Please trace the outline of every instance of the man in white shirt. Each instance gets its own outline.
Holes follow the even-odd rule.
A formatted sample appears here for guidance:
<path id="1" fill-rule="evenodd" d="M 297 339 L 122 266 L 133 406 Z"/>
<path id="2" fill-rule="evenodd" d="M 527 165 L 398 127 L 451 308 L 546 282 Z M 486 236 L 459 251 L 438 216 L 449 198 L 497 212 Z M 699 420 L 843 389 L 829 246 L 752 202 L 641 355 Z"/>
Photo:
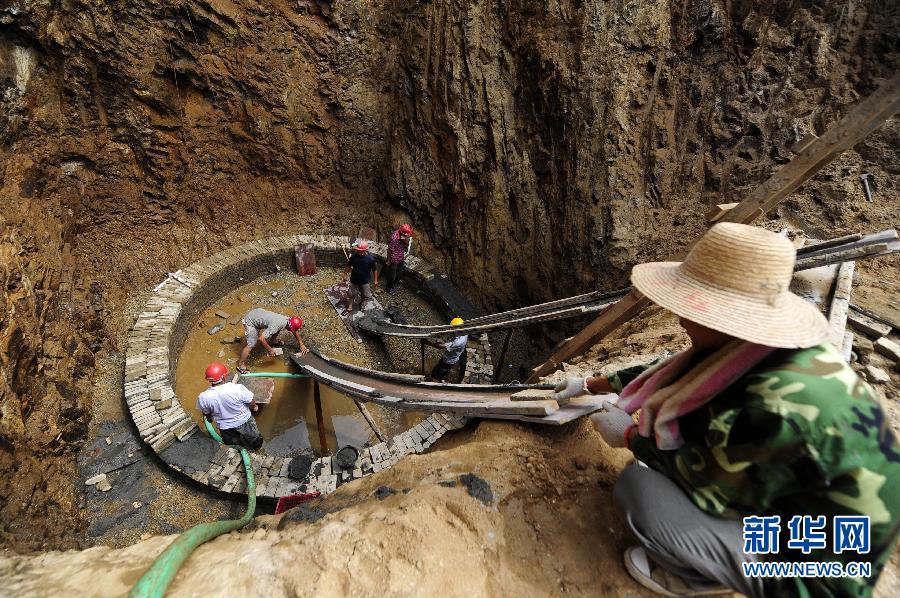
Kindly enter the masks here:
<path id="1" fill-rule="evenodd" d="M 431 373 L 431 378 L 436 381 L 444 382 L 448 380 L 451 371 L 458 362 L 467 344 L 468 335 L 463 334 L 452 339 L 444 344 L 431 342 L 429 344 L 438 348 L 443 348 L 444 352 L 440 361 L 436 364 Z M 451 320 L 451 325 L 456 326 L 461 326 L 464 322 L 463 318 L 456 317 Z"/>
<path id="2" fill-rule="evenodd" d="M 197 408 L 204 416 L 213 420 L 219 429 L 223 442 L 230 445 L 239 445 L 252 450 L 258 450 L 264 442 L 252 414 L 258 410 L 253 394 L 249 389 L 242 385 L 224 381 L 228 374 L 228 368 L 222 363 L 215 362 L 207 367 L 205 375 L 211 386 L 198 396 Z"/>

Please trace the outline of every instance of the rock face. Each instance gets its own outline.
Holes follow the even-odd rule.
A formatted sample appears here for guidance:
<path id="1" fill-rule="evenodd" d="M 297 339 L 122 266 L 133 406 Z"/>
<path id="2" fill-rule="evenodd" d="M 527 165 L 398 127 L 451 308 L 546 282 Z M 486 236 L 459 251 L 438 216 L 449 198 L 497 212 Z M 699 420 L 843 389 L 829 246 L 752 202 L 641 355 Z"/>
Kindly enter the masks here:
<path id="1" fill-rule="evenodd" d="M 702 215 L 711 204 L 734 200 L 790 157 L 788 148 L 798 136 L 824 128 L 897 67 L 899 14 L 881 2 L 792 3 L 697 0 L 682 2 L 473 2 L 458 0 L 367 2 L 208 0 L 115 4 L 98 0 L 55 2 L 16 0 L 0 7 L 0 274 L 6 292 L 0 303 L 0 487 L 3 542 L 28 548 L 69 544 L 77 524 L 72 455 L 85 431 L 93 357 L 123 350 L 108 330 L 121 317 L 127 297 L 153 285 L 167 272 L 249 238 L 288 232 L 354 233 L 363 224 L 374 224 L 382 237 L 397 223 L 409 220 L 417 230 L 416 251 L 442 266 L 486 308 L 517 306 L 624 282 L 630 264 L 676 250 L 702 230 Z M 889 227 L 896 219 L 897 190 L 887 184 L 898 168 L 900 126 L 893 120 L 784 205 L 783 216 L 822 236 L 839 229 Z M 857 177 L 862 168 L 876 175 L 876 203 L 866 205 Z"/>

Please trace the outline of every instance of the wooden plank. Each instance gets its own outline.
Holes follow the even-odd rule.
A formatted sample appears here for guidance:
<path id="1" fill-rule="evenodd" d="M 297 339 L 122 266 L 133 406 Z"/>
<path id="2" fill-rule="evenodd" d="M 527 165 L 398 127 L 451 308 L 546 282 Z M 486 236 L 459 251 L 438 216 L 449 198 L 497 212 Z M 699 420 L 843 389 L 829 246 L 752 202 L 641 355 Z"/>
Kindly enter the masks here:
<path id="1" fill-rule="evenodd" d="M 720 221 L 750 223 L 759 213 L 766 213 L 841 153 L 859 142 L 900 109 L 900 74 L 897 74 L 845 115 L 841 120 L 820 138 L 814 140 L 793 160 L 778 170 L 749 196 L 723 215 Z M 602 313 L 589 325 L 549 357 L 547 361 L 533 370 L 529 382 L 553 372 L 559 364 L 584 351 L 637 314 L 649 301 L 635 290 Z M 681 254 L 664 261 L 676 261 L 681 259 Z"/>
<path id="2" fill-rule="evenodd" d="M 254 401 L 261 405 L 267 404 L 271 401 L 275 386 L 275 380 L 268 378 L 240 378 L 240 383 L 253 393 Z"/>
<path id="3" fill-rule="evenodd" d="M 316 268 L 315 245 L 311 243 L 294 246 L 297 274 L 301 276 L 306 276 L 316 274 Z"/>
<path id="4" fill-rule="evenodd" d="M 386 442 L 387 439 L 374 420 L 365 405 L 357 400 L 353 400 L 358 409 L 378 439 L 382 442 Z"/>
<path id="5" fill-rule="evenodd" d="M 476 415 L 491 414 L 535 416 L 544 416 L 549 415 L 557 411 L 559 407 L 555 401 L 533 401 L 523 402 L 501 401 L 492 401 L 480 403 L 449 403 L 445 402 L 421 403 L 416 403 L 417 408 L 429 411 L 451 412 L 463 415 Z"/>
<path id="6" fill-rule="evenodd" d="M 900 329 L 900 322 L 896 322 L 886 315 L 879 314 L 855 304 L 851 304 L 852 309 L 882 323 L 890 325 L 893 329 Z"/>
<path id="7" fill-rule="evenodd" d="M 327 455 L 328 451 L 327 444 L 327 438 L 322 407 L 319 382 L 314 379 L 314 402 L 317 426 L 320 444 L 320 455 Z"/>
<path id="8" fill-rule="evenodd" d="M 728 210 L 732 209 L 738 205 L 737 201 L 731 203 L 717 204 L 707 212 L 705 217 L 707 222 L 711 224 L 719 220 Z"/>
<path id="9" fill-rule="evenodd" d="M 864 235 L 857 233 L 831 239 L 817 243 L 810 244 L 801 248 L 797 249 L 797 255 L 798 259 L 802 256 L 806 254 L 819 251 L 823 249 L 827 249 L 861 240 Z"/>
<path id="10" fill-rule="evenodd" d="M 900 239 L 895 229 L 888 229 L 874 234 L 867 235 L 856 240 L 824 247 L 816 246 L 810 247 L 804 252 L 798 252 L 798 260 L 802 260 L 815 256 L 847 251 L 859 248 L 881 244 L 887 244 L 890 250 L 895 250 L 900 249 Z M 824 243 L 820 245 L 829 245 L 829 243 Z"/>
<path id="11" fill-rule="evenodd" d="M 726 213 L 738 205 L 738 203 L 734 202 L 732 203 L 718 204 L 706 214 L 706 219 L 708 224 L 713 224 L 721 220 Z M 760 210 L 752 217 L 755 219 L 762 215 L 762 211 Z"/>
<path id="12" fill-rule="evenodd" d="M 458 396 L 454 395 L 443 395 L 435 393 L 436 394 L 419 396 L 413 395 L 407 395 L 400 398 L 401 402 L 406 403 L 428 403 L 437 402 L 451 404 L 480 404 L 493 398 L 503 398 L 502 395 L 495 397 L 491 397 L 472 395 L 467 396 L 465 395 Z"/>
<path id="13" fill-rule="evenodd" d="M 851 305 L 848 315 L 848 321 L 853 328 L 876 339 L 890 334 L 892 327 L 889 325 L 876 320 L 864 314 Z"/>
<path id="14" fill-rule="evenodd" d="M 883 337 L 874 342 L 874 347 L 876 352 L 890 359 L 895 362 L 900 362 L 900 345 L 893 341 L 885 337 Z"/>
<path id="15" fill-rule="evenodd" d="M 360 303 L 349 316 L 345 313 L 349 300 L 349 283 L 345 282 L 341 282 L 324 289 L 324 294 L 334 308 L 350 334 L 358 343 L 362 343 L 363 339 L 356 325 L 356 321 L 361 318 L 363 313 L 369 312 L 375 310 L 384 311 L 381 305 L 374 296 L 365 303 L 364 310 L 362 305 L 363 299 L 359 299 Z"/>
<path id="16" fill-rule="evenodd" d="M 873 257 L 890 253 L 897 250 L 891 248 L 889 244 L 882 243 L 880 244 L 863 246 L 834 252 L 798 260 L 795 265 L 795 271 L 801 271 L 833 264 L 838 263 L 846 262 Z"/>
<path id="17" fill-rule="evenodd" d="M 844 336 L 840 350 L 845 362 L 850 362 L 854 339 L 854 334 L 848 330 L 847 332 L 846 330 Z"/>
<path id="18" fill-rule="evenodd" d="M 541 377 L 547 375 L 573 356 L 583 352 L 624 323 L 632 318 L 652 302 L 635 289 L 633 289 L 625 297 L 609 307 L 604 311 L 592 322 L 580 332 L 561 345 L 545 362 L 533 370 L 527 382 L 532 382 Z"/>
<path id="19" fill-rule="evenodd" d="M 495 385 L 498 381 L 505 363 L 505 359 L 512 332 L 512 328 L 507 330 L 507 331 L 500 355 L 499 359 L 495 365 L 495 370 L 492 381 Z"/>
<path id="20" fill-rule="evenodd" d="M 616 394 L 604 394 L 574 399 L 569 404 L 562 406 L 555 412 L 547 416 L 542 417 L 515 415 L 492 414 L 480 416 L 486 418 L 511 420 L 545 425 L 558 426 L 570 422 L 599 410 L 604 402 L 616 399 Z"/>
<path id="21" fill-rule="evenodd" d="M 546 399 L 549 395 L 554 394 L 554 390 L 536 389 L 527 389 L 522 391 L 515 393 L 510 396 L 510 401 L 525 401 L 542 400 Z"/>
<path id="22" fill-rule="evenodd" d="M 805 134 L 802 138 L 789 148 L 792 153 L 799 154 L 809 148 L 811 144 L 819 139 L 814 133 L 810 132 Z"/>
<path id="23" fill-rule="evenodd" d="M 845 262 L 840 265 L 836 278 L 828 318 L 829 323 L 828 334 L 828 340 L 840 350 L 844 346 L 846 326 L 852 289 L 853 277 L 855 262 Z"/>

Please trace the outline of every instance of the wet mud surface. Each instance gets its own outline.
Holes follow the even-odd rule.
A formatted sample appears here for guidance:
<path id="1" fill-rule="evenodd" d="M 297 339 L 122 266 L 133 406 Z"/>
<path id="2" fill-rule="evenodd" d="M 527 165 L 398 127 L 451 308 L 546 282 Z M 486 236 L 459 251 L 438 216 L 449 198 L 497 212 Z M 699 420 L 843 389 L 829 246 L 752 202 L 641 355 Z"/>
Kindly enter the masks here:
<path id="1" fill-rule="evenodd" d="M 241 319 L 251 308 L 260 307 L 289 316 L 298 315 L 305 321 L 301 336 L 308 347 L 350 363 L 371 368 L 408 373 L 419 372 L 420 354 L 416 341 L 384 342 L 380 339 L 366 336 L 360 344 L 348 333 L 337 313 L 322 291 L 343 274 L 339 269 L 319 268 L 315 275 L 299 277 L 293 272 L 278 272 L 244 284 L 230 292 L 203 311 L 189 332 L 178 358 L 175 390 L 186 410 L 202 425 L 202 416 L 196 408 L 196 397 L 209 386 L 202 375 L 206 366 L 214 360 L 225 363 L 233 375 L 243 344 L 244 329 Z M 327 446 L 323 451 L 319 438 L 311 379 L 274 378 L 275 386 L 270 403 L 261 406 L 255 417 L 261 433 L 266 441 L 262 451 L 271 456 L 319 455 L 347 445 L 362 447 L 376 437 L 351 399 L 321 384 L 320 389 Z M 299 349 L 295 339 L 286 329 L 275 340 L 283 346 L 283 355 L 269 357 L 260 344 L 251 353 L 248 364 L 254 373 L 299 373 L 288 357 Z M 400 290 L 394 296 L 379 292 L 379 300 L 392 302 L 417 321 L 440 323 L 443 318 L 420 297 L 406 290 Z M 367 405 L 368 409 L 385 434 L 394 435 L 417 423 L 422 415 L 386 409 L 376 405 Z"/>

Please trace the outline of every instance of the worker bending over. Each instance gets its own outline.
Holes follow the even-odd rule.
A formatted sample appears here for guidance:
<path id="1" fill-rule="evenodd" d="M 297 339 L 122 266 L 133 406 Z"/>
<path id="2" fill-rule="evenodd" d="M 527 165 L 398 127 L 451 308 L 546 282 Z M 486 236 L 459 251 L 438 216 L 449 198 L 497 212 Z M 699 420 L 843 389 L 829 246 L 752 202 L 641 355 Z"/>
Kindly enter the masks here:
<path id="1" fill-rule="evenodd" d="M 248 373 L 247 360 L 252 350 L 258 342 L 263 346 L 270 357 L 277 356 L 272 344 L 278 345 L 276 338 L 280 332 L 286 328 L 292 333 L 299 346 L 301 354 L 306 354 L 308 350 L 298 332 L 303 327 L 303 320 L 298 316 L 289 317 L 260 308 L 254 308 L 245 315 L 242 321 L 245 333 L 244 345 L 241 352 L 237 368 L 240 373 Z"/>
<path id="2" fill-rule="evenodd" d="M 403 224 L 396 230 L 392 232 L 388 245 L 387 260 L 383 270 L 383 276 L 388 293 L 392 295 L 397 291 L 398 285 L 403 268 L 406 255 L 410 252 L 413 232 L 412 227 L 408 224 Z"/>
<path id="3" fill-rule="evenodd" d="M 444 382 L 448 380 L 450 372 L 459 361 L 468 341 L 468 335 L 464 334 L 453 338 L 449 341 L 445 343 L 441 343 L 433 341 L 425 341 L 430 345 L 444 350 L 440 361 L 436 364 L 431 373 L 432 380 Z M 461 326 L 465 321 L 459 317 L 454 317 L 450 323 L 454 326 Z"/>
<path id="4" fill-rule="evenodd" d="M 643 586 L 668 595 L 690 595 L 731 590 L 750 596 L 869 596 L 891 551 L 900 518 L 900 451 L 886 416 L 872 392 L 827 341 L 828 323 L 814 306 L 788 291 L 796 254 L 791 242 L 774 233 L 741 224 L 723 223 L 712 227 L 682 262 L 645 263 L 632 269 L 632 283 L 642 294 L 679 316 L 692 346 L 658 364 L 622 370 L 608 376 L 568 379 L 550 397 L 563 403 L 581 394 L 618 392 L 619 400 L 592 416 L 593 425 L 611 447 L 628 447 L 648 468 L 633 464 L 625 468 L 615 486 L 614 499 L 639 544 L 624 553 L 626 569 Z M 819 561 L 868 561 L 873 569 L 871 577 L 745 577 L 741 563 L 764 560 L 782 562 Z M 844 518 L 867 518 L 871 531 L 865 551 L 837 550 L 840 539 L 836 530 Z M 817 550 L 790 541 L 803 524 L 801 537 L 821 533 Z M 842 538 L 861 541 L 862 534 Z M 630 415 L 640 410 L 636 425 Z"/>
<path id="5" fill-rule="evenodd" d="M 224 364 L 216 362 L 206 367 L 205 377 L 212 385 L 198 396 L 197 409 L 203 413 L 206 418 L 214 421 L 220 432 L 223 442 L 230 445 L 239 445 L 251 450 L 258 450 L 264 443 L 252 414 L 258 410 L 253 393 L 245 386 L 231 382 L 224 382 L 229 370 Z"/>
<path id="6" fill-rule="evenodd" d="M 374 286 L 378 287 L 378 274 L 374 257 L 368 253 L 369 245 L 367 241 L 360 241 L 355 247 L 354 253 L 348 258 L 347 266 L 341 281 L 346 282 L 349 273 L 350 281 L 348 290 L 347 307 L 343 314 L 347 316 L 351 315 L 357 298 L 362 297 L 359 310 L 364 311 L 368 302 L 372 298 L 371 282 L 374 274 Z"/>

